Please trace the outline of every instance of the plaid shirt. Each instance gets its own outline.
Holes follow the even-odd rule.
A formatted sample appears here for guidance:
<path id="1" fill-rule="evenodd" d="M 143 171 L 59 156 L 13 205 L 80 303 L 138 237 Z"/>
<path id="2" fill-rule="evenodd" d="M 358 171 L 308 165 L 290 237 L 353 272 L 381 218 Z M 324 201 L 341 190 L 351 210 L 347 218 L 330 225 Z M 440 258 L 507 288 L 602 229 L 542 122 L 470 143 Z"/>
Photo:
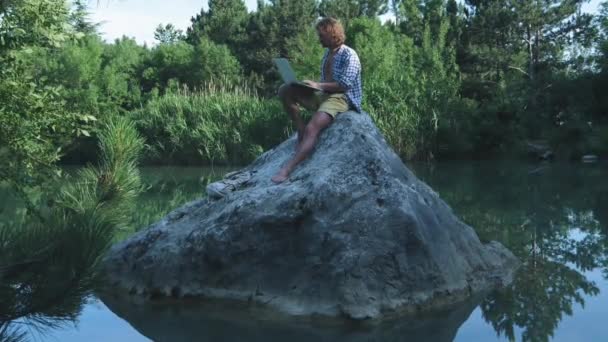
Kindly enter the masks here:
<path id="1" fill-rule="evenodd" d="M 326 78 L 324 67 L 329 54 L 329 49 L 326 49 L 321 64 L 321 82 L 335 81 L 346 90 L 345 94 L 351 107 L 352 107 L 361 113 L 362 92 L 361 71 L 361 65 L 357 53 L 351 48 L 343 44 L 338 50 L 334 56 L 332 68 L 333 77 Z"/>

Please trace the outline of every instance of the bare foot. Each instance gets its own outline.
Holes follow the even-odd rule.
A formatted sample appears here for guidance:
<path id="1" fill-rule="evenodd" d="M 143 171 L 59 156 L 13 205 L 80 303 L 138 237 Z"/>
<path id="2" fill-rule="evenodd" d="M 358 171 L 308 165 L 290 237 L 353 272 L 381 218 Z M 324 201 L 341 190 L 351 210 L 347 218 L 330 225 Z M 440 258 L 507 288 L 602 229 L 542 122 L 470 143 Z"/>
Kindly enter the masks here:
<path id="1" fill-rule="evenodd" d="M 275 175 L 271 179 L 273 182 L 278 184 L 283 182 L 288 179 L 288 175 L 289 176 L 286 170 L 282 169 Z"/>

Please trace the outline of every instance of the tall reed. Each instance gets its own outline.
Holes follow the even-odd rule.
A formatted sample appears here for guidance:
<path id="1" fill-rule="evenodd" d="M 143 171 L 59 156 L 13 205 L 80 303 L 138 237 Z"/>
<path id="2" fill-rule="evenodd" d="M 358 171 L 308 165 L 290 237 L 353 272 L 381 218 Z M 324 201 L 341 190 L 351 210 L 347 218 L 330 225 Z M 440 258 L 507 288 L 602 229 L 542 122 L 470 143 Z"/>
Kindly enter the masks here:
<path id="1" fill-rule="evenodd" d="M 140 132 L 146 140 L 148 151 L 147 159 L 158 164 L 227 164 L 236 165 L 249 162 L 264 151 L 281 142 L 289 133 L 289 121 L 276 100 L 263 99 L 246 87 L 218 82 L 209 82 L 205 87 L 194 91 L 183 88 L 151 100 L 142 108 L 131 113 L 131 117 Z"/>

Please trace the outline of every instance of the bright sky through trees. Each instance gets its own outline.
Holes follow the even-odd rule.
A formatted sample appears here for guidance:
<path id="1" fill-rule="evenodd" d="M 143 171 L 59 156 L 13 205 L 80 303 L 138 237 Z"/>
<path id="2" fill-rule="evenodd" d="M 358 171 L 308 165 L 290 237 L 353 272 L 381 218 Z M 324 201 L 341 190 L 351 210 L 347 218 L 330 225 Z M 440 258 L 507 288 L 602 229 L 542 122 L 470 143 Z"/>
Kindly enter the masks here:
<path id="1" fill-rule="evenodd" d="M 175 0 L 171 1 L 161 0 L 90 0 L 91 19 L 96 22 L 103 22 L 100 30 L 104 39 L 110 42 L 125 35 L 129 37 L 134 37 L 139 44 L 147 43 L 148 45 L 155 44 L 154 31 L 159 24 L 172 24 L 179 29 L 185 30 L 190 25 L 190 18 L 200 12 L 201 7 L 207 8 L 207 0 Z M 601 0 L 593 0 L 584 6 L 585 12 L 596 12 Z M 244 0 L 250 11 L 256 10 L 257 0 Z"/>

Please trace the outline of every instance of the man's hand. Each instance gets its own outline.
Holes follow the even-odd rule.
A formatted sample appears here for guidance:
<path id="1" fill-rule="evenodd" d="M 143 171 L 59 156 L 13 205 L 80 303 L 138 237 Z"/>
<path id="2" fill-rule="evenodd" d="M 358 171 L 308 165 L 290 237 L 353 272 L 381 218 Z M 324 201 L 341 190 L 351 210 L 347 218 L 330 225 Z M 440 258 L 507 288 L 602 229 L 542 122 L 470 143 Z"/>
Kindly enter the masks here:
<path id="1" fill-rule="evenodd" d="M 304 83 L 312 87 L 313 87 L 317 88 L 322 89 L 321 84 L 318 82 L 313 81 L 309 80 L 304 80 L 303 83 Z"/>
<path id="2" fill-rule="evenodd" d="M 346 90 L 336 82 L 335 81 L 329 82 L 317 82 L 309 80 L 304 80 L 302 82 L 310 86 L 315 87 L 322 90 L 323 92 L 328 93 L 332 93 L 345 92 Z"/>

